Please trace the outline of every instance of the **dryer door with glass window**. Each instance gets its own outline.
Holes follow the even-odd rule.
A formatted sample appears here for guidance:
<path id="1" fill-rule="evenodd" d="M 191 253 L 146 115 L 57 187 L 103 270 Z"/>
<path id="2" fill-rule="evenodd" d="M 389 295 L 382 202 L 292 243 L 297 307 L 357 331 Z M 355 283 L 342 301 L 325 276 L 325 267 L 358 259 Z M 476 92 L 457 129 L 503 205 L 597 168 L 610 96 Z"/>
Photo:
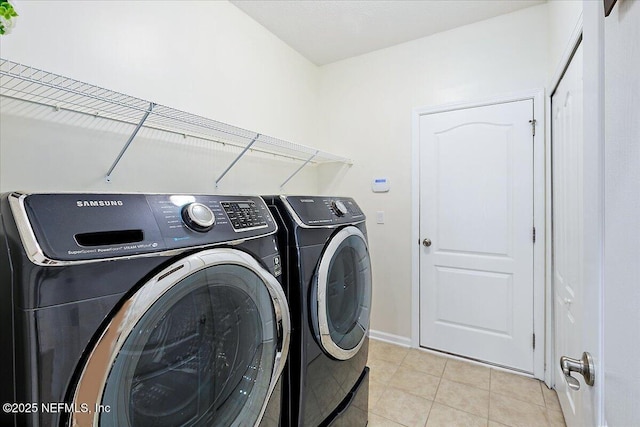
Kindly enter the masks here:
<path id="1" fill-rule="evenodd" d="M 73 395 L 73 403 L 79 408 L 88 408 L 71 414 L 71 425 L 111 427 L 140 426 L 170 427 L 181 426 L 252 426 L 261 423 L 269 399 L 279 378 L 288 351 L 289 327 L 288 309 L 282 289 L 276 279 L 253 258 L 244 252 L 231 249 L 210 249 L 185 258 L 166 268 L 125 300 L 103 331 L 81 370 Z"/>
<path id="2" fill-rule="evenodd" d="M 339 360 L 347 360 L 354 356 L 359 350 L 368 334 L 370 315 L 372 284 L 370 259 L 365 236 L 357 227 L 349 226 L 337 232 L 329 241 L 320 260 L 314 280 L 314 290 L 315 302 L 312 306 L 314 328 L 323 349 L 330 355 Z"/>

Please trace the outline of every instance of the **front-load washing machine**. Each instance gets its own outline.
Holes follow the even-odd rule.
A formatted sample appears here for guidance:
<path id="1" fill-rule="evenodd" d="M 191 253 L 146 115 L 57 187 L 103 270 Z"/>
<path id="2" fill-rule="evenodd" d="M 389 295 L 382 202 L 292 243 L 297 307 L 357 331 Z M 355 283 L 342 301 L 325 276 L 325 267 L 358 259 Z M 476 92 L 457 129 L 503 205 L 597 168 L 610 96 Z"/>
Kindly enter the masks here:
<path id="1" fill-rule="evenodd" d="M 1 197 L 0 262 L 0 348 L 0 401 L 3 405 L 1 426 L 141 426 L 145 427 L 278 425 L 281 402 L 280 376 L 288 353 L 290 325 L 287 302 L 280 283 L 281 267 L 276 238 L 277 225 L 261 197 L 207 195 L 123 194 L 31 194 L 9 193 Z"/>
<path id="2" fill-rule="evenodd" d="M 287 414 L 290 426 L 366 426 L 368 417 L 368 370 L 366 366 L 372 287 L 371 266 L 366 237 L 365 216 L 354 200 L 350 198 L 299 196 L 266 196 L 265 199 L 280 226 L 278 238 L 285 274 L 285 291 L 291 308 L 292 332 L 289 362 L 285 370 L 285 404 L 283 412 Z"/>

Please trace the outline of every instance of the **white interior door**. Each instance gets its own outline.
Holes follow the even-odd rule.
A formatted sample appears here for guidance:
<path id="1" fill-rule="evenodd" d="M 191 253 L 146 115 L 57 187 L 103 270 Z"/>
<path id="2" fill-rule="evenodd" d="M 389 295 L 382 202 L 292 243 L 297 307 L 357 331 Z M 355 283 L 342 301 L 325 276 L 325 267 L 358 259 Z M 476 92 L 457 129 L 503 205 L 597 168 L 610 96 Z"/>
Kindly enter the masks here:
<path id="1" fill-rule="evenodd" d="M 584 397 L 587 388 L 582 377 L 576 373 L 572 375 L 581 382 L 581 390 L 572 390 L 566 381 L 559 362 L 561 355 L 579 359 L 586 347 L 583 341 L 584 317 L 584 272 L 585 246 L 584 231 L 585 227 L 584 214 L 584 179 L 583 86 L 583 49 L 580 45 L 574 55 L 552 98 L 552 162 L 553 198 L 553 266 L 554 303 L 555 325 L 555 355 L 552 365 L 555 370 L 555 385 L 568 427 L 593 425 L 588 416 L 589 409 L 583 407 Z"/>
<path id="2" fill-rule="evenodd" d="M 533 99 L 517 101 L 422 115 L 419 122 L 420 166 L 420 240 L 430 246 L 420 246 L 420 346 L 481 360 L 531 373 L 534 369 L 534 309 L 533 273 L 534 269 L 533 211 L 534 189 L 532 118 L 534 110 Z"/>

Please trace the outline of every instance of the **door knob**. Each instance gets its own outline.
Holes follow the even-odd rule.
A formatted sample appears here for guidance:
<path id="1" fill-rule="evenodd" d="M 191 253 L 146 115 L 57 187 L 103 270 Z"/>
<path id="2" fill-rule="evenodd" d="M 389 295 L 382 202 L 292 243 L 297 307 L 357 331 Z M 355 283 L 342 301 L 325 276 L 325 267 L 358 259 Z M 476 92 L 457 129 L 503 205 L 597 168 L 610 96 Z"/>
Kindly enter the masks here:
<path id="1" fill-rule="evenodd" d="M 560 357 L 560 363 L 562 370 L 568 385 L 571 389 L 576 391 L 580 389 L 580 384 L 578 380 L 571 375 L 571 372 L 577 372 L 583 376 L 586 384 L 590 386 L 594 386 L 595 377 L 593 360 L 591 356 L 588 352 L 583 352 L 581 359 L 575 359 L 564 356 Z"/>
<path id="2" fill-rule="evenodd" d="M 428 247 L 430 247 L 432 243 L 430 239 L 429 238 L 425 238 L 422 242 L 423 246 Z"/>

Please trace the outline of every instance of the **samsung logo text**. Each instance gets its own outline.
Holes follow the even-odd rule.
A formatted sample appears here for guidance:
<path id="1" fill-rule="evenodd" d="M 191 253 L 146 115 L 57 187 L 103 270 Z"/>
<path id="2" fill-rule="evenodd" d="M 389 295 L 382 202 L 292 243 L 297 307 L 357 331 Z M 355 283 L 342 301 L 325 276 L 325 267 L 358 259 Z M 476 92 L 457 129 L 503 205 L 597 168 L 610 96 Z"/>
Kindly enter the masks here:
<path id="1" fill-rule="evenodd" d="M 105 200 L 91 200 L 87 201 L 80 200 L 76 201 L 77 207 L 96 207 L 119 206 L 123 206 L 123 202 L 119 200 L 111 200 L 113 201 Z"/>

